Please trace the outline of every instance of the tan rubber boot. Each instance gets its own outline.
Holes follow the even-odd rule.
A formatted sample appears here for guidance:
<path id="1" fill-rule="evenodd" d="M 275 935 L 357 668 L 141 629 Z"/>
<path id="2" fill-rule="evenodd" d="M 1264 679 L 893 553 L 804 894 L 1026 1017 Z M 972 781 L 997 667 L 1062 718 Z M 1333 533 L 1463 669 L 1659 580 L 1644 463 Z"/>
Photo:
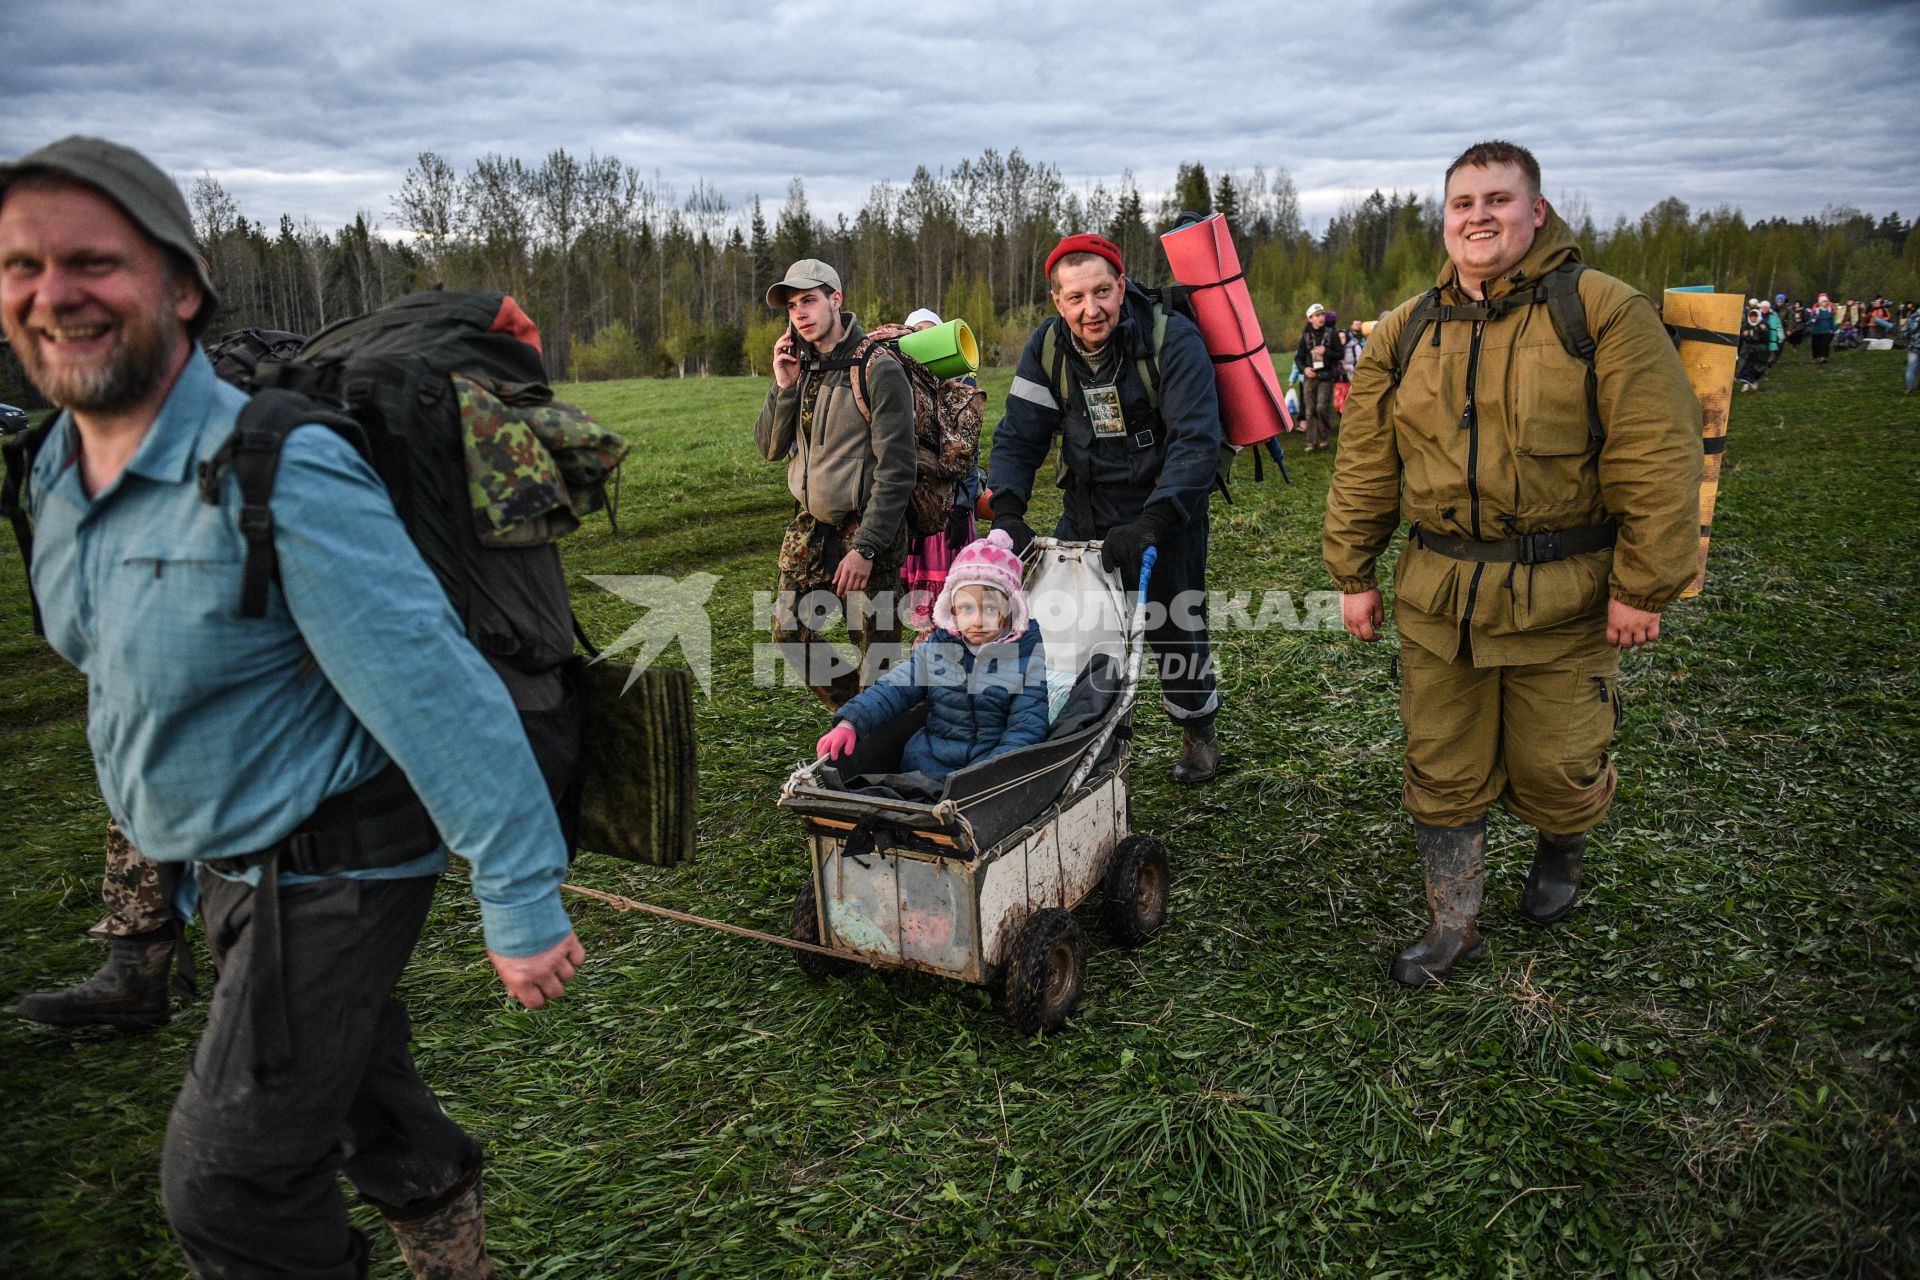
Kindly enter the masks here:
<path id="1" fill-rule="evenodd" d="M 1476 925 L 1484 893 L 1486 827 L 1484 818 L 1462 827 L 1442 828 L 1415 822 L 1416 845 L 1424 873 L 1431 920 L 1430 928 L 1420 940 L 1397 956 L 1391 967 L 1391 977 L 1405 986 L 1426 987 L 1443 981 L 1458 963 L 1480 957 L 1485 948 Z"/>
<path id="2" fill-rule="evenodd" d="M 1217 736 L 1211 725 L 1204 729 L 1184 728 L 1182 752 L 1173 769 L 1173 777 L 1178 782 L 1192 784 L 1208 781 L 1216 775 L 1220 760 L 1220 749 Z"/>
<path id="3" fill-rule="evenodd" d="M 500 1280 L 488 1256 L 485 1241 L 480 1168 L 476 1167 L 445 1194 L 438 1196 L 423 1209 L 382 1210 L 414 1280 Z"/>
<path id="4" fill-rule="evenodd" d="M 1558 835 L 1540 831 L 1538 835 L 1536 854 L 1522 893 L 1519 911 L 1524 918 L 1538 925 L 1550 925 L 1565 916 L 1575 904 L 1582 877 L 1586 836 L 1584 832 Z"/>

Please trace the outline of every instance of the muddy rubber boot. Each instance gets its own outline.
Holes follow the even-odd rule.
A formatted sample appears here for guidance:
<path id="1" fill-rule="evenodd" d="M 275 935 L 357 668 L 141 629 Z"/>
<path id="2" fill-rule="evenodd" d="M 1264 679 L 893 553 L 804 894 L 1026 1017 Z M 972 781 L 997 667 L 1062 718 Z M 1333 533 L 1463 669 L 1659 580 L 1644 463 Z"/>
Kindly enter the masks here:
<path id="1" fill-rule="evenodd" d="M 1565 916 L 1575 903 L 1581 882 L 1586 836 L 1585 832 L 1557 835 L 1541 831 L 1538 836 L 1536 853 L 1521 896 L 1519 911 L 1524 918 L 1538 925 L 1550 925 Z"/>
<path id="2" fill-rule="evenodd" d="M 163 1026 L 170 1020 L 169 972 L 178 941 L 178 924 L 171 924 L 145 934 L 111 940 L 109 956 L 99 970 L 84 982 L 60 992 L 32 993 L 21 998 L 17 1014 L 24 1019 L 60 1027 L 103 1025 L 130 1031 L 149 1030 Z"/>
<path id="3" fill-rule="evenodd" d="M 1178 782 L 1190 784 L 1208 781 L 1217 774 L 1220 758 L 1220 749 L 1214 728 L 1210 725 L 1203 729 L 1184 728 L 1182 752 L 1172 771 L 1174 779 Z"/>
<path id="4" fill-rule="evenodd" d="M 421 1206 L 382 1211 L 414 1280 L 500 1280 L 486 1251 L 480 1170 L 477 1166 L 447 1191 Z"/>
<path id="5" fill-rule="evenodd" d="M 1420 940 L 1397 956 L 1391 967 L 1391 978 L 1405 986 L 1424 987 L 1443 981 L 1458 963 L 1477 958 L 1485 949 L 1476 924 L 1483 898 L 1486 840 L 1485 818 L 1461 827 L 1443 828 L 1415 822 L 1415 837 L 1425 879 L 1431 919 L 1430 927 Z"/>

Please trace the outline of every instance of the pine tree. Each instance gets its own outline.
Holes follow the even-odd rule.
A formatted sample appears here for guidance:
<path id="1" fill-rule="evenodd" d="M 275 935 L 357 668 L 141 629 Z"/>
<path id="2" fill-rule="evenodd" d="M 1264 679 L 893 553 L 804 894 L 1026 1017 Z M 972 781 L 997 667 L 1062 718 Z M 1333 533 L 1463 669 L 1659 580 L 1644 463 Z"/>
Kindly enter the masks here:
<path id="1" fill-rule="evenodd" d="M 1120 249 L 1124 261 L 1131 263 L 1145 261 L 1152 247 L 1152 234 L 1146 222 L 1142 199 L 1130 173 L 1123 175 L 1121 190 L 1113 217 L 1105 231 L 1106 237 Z"/>
<path id="2" fill-rule="evenodd" d="M 1214 211 L 1210 185 L 1203 163 L 1181 164 L 1177 174 L 1174 188 L 1172 208 L 1166 222 L 1170 226 L 1174 215 L 1190 211 L 1204 216 Z"/>
<path id="3" fill-rule="evenodd" d="M 776 276 L 772 243 L 764 216 L 760 197 L 756 194 L 753 199 L 749 243 L 752 271 L 751 291 L 757 295 L 773 282 Z"/>
<path id="4" fill-rule="evenodd" d="M 787 200 L 778 216 L 773 243 L 775 261 L 773 270 L 776 274 L 797 260 L 815 256 L 816 226 L 808 205 L 802 179 L 796 176 L 789 183 Z"/>
<path id="5" fill-rule="evenodd" d="M 1241 220 L 1243 211 L 1239 188 L 1230 173 L 1222 173 L 1215 183 L 1213 190 L 1213 211 L 1222 215 L 1230 232 L 1237 235 L 1244 232 Z"/>

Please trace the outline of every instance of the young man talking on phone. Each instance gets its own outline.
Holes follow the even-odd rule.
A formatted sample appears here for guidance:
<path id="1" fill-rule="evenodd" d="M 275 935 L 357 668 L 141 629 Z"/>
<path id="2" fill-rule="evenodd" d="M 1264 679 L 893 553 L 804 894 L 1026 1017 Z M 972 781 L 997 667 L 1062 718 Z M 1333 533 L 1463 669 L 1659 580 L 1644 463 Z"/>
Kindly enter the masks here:
<path id="1" fill-rule="evenodd" d="M 836 710 L 881 674 L 876 663 L 897 649 L 904 597 L 900 570 L 908 549 L 907 507 L 917 476 L 914 396 L 904 368 L 884 349 L 870 353 L 861 376 L 865 403 L 854 393 L 854 359 L 866 338 L 853 313 L 844 309 L 839 274 L 822 260 L 802 259 L 766 292 L 768 306 L 785 310 L 790 323 L 773 349 L 773 385 L 755 425 L 756 444 L 770 461 L 788 460 L 788 484 L 798 508 L 781 544 L 772 640 L 821 700 Z M 818 635 L 841 610 L 860 658 L 858 669 L 850 669 Z"/>

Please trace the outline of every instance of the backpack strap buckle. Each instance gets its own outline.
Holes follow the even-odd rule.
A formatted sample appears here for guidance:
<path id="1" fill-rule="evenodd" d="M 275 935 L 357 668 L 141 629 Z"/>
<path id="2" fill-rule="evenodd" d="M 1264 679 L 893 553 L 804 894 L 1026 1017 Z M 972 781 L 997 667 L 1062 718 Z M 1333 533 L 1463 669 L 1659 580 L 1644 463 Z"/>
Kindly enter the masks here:
<path id="1" fill-rule="evenodd" d="M 240 509 L 237 522 L 240 530 L 250 543 L 260 543 L 271 539 L 274 523 L 270 508 L 266 506 L 246 505 Z"/>

